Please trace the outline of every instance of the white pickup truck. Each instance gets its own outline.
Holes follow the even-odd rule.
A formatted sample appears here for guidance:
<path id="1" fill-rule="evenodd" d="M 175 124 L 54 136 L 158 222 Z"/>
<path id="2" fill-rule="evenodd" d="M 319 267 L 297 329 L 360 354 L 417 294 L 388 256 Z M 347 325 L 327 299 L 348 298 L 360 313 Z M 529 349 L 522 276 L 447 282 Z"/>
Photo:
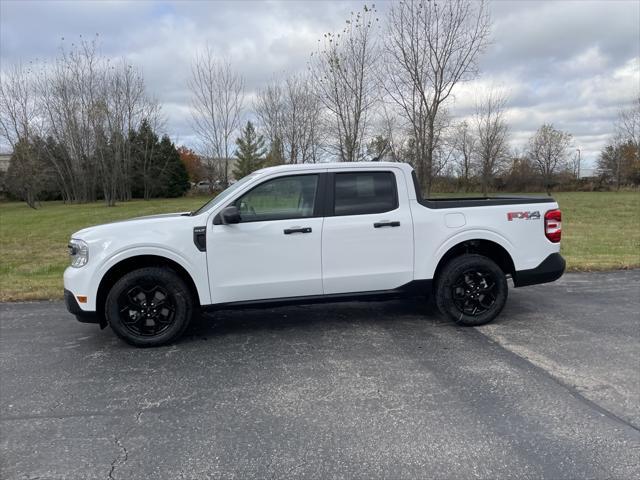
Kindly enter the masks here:
<path id="1" fill-rule="evenodd" d="M 564 273 L 565 263 L 560 254 L 561 214 L 553 198 L 508 197 L 445 199 L 423 199 L 415 174 L 409 165 L 400 163 L 350 163 L 287 165 L 263 169 L 243 178 L 196 211 L 146 217 L 86 228 L 73 234 L 69 246 L 71 265 L 64 274 L 66 308 L 81 321 L 109 325 L 118 336 L 135 346 L 155 346 L 174 341 L 185 331 L 196 309 L 214 309 L 287 304 L 381 299 L 406 295 L 434 296 L 442 313 L 462 325 L 479 325 L 493 320 L 506 304 L 509 276 L 516 287 L 553 281 Z"/>

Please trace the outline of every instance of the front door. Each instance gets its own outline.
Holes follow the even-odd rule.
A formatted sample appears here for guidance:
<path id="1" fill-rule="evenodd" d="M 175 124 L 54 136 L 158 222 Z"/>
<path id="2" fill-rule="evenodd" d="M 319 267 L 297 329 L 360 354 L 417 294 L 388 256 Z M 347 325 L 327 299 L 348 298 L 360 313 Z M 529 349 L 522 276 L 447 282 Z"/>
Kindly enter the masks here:
<path id="1" fill-rule="evenodd" d="M 413 281 L 413 226 L 403 172 L 397 168 L 384 171 L 337 171 L 329 174 L 328 202 L 333 204 L 325 219 L 322 240 L 323 287 L 325 294 L 368 292 L 391 290 Z"/>
<path id="2" fill-rule="evenodd" d="M 282 176 L 266 180 L 232 202 L 240 209 L 241 222 L 237 224 L 221 225 L 209 225 L 210 233 L 207 237 L 207 255 L 213 303 L 221 303 L 272 299 L 322 294 L 321 240 L 323 220 L 319 203 L 320 190 L 320 173 Z"/>

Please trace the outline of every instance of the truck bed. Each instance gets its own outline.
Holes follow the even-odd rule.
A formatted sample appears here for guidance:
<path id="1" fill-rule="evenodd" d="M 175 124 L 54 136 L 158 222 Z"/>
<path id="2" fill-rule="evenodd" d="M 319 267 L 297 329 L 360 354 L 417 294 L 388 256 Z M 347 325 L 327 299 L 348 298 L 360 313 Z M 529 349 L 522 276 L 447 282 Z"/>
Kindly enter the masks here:
<path id="1" fill-rule="evenodd" d="M 514 205 L 527 204 L 554 203 L 555 201 L 552 197 L 514 196 L 495 196 L 493 197 L 486 197 L 442 198 L 432 198 L 426 199 L 418 198 L 418 202 L 422 205 L 431 209 L 454 208 L 464 208 L 471 207 L 492 206 Z"/>
<path id="2" fill-rule="evenodd" d="M 497 206 L 527 204 L 555 203 L 555 200 L 549 196 L 540 197 L 528 196 L 504 196 L 482 197 L 462 197 L 422 198 L 422 190 L 415 171 L 412 171 L 412 178 L 418 202 L 425 207 L 431 209 L 460 208 L 490 206 Z"/>

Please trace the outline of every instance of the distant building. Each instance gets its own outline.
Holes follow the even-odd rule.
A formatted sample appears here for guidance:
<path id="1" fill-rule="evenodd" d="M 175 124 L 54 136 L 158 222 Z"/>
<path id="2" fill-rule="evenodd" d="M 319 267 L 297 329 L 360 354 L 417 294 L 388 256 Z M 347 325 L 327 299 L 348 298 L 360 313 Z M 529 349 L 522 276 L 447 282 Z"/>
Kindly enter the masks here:
<path id="1" fill-rule="evenodd" d="M 12 153 L 0 153 L 0 173 L 4 173 L 8 171 L 11 157 Z"/>
<path id="2" fill-rule="evenodd" d="M 0 153 L 0 198 L 6 198 L 7 190 L 5 182 L 5 175 L 9 168 L 10 161 L 12 153 Z"/>
<path id="3" fill-rule="evenodd" d="M 598 173 L 596 168 L 582 168 L 580 172 L 580 178 L 585 179 L 598 177 Z"/>
<path id="4" fill-rule="evenodd" d="M 237 158 L 233 157 L 229 158 L 218 158 L 202 157 L 202 163 L 205 167 L 207 169 L 217 172 L 218 180 L 222 179 L 224 170 L 224 165 L 226 161 L 228 168 L 228 177 L 230 181 L 236 180 L 233 175 L 233 171 L 237 162 Z"/>

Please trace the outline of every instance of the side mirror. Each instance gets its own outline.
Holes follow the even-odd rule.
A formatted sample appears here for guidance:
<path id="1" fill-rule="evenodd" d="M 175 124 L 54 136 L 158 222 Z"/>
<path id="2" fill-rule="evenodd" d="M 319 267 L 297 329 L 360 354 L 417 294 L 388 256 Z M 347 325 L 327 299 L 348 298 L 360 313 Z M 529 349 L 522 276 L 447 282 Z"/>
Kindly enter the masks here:
<path id="1" fill-rule="evenodd" d="M 223 224 L 235 224 L 240 223 L 241 217 L 239 209 L 234 205 L 226 207 L 222 210 L 220 214 L 221 220 Z"/>

